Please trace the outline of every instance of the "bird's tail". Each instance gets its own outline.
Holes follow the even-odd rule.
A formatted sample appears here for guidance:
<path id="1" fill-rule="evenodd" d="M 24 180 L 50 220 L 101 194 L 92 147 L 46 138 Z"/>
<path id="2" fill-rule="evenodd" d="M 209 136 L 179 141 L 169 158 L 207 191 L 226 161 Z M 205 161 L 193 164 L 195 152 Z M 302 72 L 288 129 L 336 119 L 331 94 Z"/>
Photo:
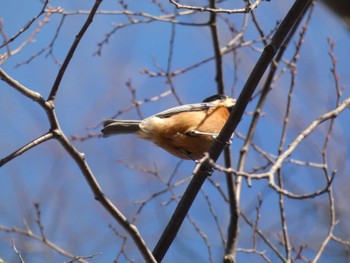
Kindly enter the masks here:
<path id="1" fill-rule="evenodd" d="M 104 137 L 107 137 L 111 135 L 120 134 L 134 133 L 140 130 L 139 124 L 142 122 L 138 120 L 114 120 L 110 119 L 112 120 L 105 120 L 103 123 L 104 128 L 100 131 L 102 132 Z"/>

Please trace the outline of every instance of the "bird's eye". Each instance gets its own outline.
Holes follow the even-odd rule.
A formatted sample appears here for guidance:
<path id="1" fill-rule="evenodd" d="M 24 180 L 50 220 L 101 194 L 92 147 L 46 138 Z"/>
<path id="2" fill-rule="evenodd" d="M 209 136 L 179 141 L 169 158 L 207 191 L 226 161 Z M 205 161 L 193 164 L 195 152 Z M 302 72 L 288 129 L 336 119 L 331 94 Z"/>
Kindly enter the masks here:
<path id="1" fill-rule="evenodd" d="M 227 96 L 221 94 L 218 94 L 211 96 L 203 100 L 203 102 L 212 102 L 217 100 L 221 100 L 227 98 Z"/>

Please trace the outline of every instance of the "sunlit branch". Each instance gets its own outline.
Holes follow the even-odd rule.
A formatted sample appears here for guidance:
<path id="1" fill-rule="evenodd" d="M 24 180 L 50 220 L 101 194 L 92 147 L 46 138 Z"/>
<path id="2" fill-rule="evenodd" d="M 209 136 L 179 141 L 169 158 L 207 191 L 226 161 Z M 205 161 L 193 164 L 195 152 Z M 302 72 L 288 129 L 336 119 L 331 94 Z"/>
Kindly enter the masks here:
<path id="1" fill-rule="evenodd" d="M 30 27 L 33 23 L 34 22 L 44 13 L 47 6 L 49 2 L 49 0 L 45 0 L 45 1 L 41 10 L 38 14 L 26 23 L 17 33 L 6 41 L 1 46 L 0 44 L 0 49 L 5 46 L 9 44 L 9 43 L 13 41 Z"/>
<path id="2" fill-rule="evenodd" d="M 231 9 L 218 8 L 208 7 L 193 6 L 189 5 L 184 5 L 180 4 L 174 0 L 168 0 L 177 7 L 176 8 L 180 9 L 184 9 L 197 11 L 204 12 L 223 13 L 231 14 L 236 13 L 248 13 L 252 10 L 256 8 L 262 1 L 263 0 L 257 0 L 253 3 L 251 4 L 247 4 L 245 8 Z M 245 1 L 248 2 L 250 1 Z"/>
<path id="3" fill-rule="evenodd" d="M 51 139 L 55 137 L 55 136 L 54 132 L 51 132 L 51 131 L 41 136 L 22 147 L 12 153 L 4 158 L 0 160 L 0 167 L 1 167 L 13 159 L 17 157 L 31 149 L 36 146 Z"/>

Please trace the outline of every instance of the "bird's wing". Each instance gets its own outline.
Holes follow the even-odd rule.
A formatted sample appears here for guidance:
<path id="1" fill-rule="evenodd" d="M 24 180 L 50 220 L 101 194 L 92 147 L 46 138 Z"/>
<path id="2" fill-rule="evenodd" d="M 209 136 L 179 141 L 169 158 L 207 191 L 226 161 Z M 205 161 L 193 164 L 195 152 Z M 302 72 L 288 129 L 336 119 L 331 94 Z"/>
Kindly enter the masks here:
<path id="1" fill-rule="evenodd" d="M 166 118 L 174 115 L 180 113 L 184 112 L 199 111 L 206 110 L 210 108 L 215 106 L 215 104 L 214 103 L 206 102 L 208 103 L 203 103 L 189 104 L 183 105 L 166 110 L 154 115 L 156 117 L 162 118 Z"/>

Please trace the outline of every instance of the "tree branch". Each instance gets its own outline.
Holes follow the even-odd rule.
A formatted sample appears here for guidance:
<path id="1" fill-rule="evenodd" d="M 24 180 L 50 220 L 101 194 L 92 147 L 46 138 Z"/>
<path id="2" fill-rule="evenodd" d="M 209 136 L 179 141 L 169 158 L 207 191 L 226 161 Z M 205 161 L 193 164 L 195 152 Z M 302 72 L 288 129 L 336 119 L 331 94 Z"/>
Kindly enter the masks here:
<path id="1" fill-rule="evenodd" d="M 264 73 L 271 62 L 274 56 L 282 44 L 284 40 L 302 12 L 306 8 L 310 5 L 311 0 L 296 0 L 294 4 L 278 28 L 270 44 L 266 46 L 262 54 L 249 77 L 239 97 L 235 106 L 230 115 L 228 120 L 211 149 L 209 154 L 210 158 L 216 161 L 229 140 L 241 119 L 251 97 Z M 169 222 L 157 243 L 153 251 L 153 253 L 157 261 L 161 261 L 175 238 L 181 225 L 195 198 L 209 174 L 210 174 L 210 167 L 208 160 L 197 165 L 194 172 L 194 176 L 173 214 Z"/>
<path id="2" fill-rule="evenodd" d="M 222 13 L 226 13 L 230 14 L 237 13 L 248 13 L 252 10 L 256 8 L 262 1 L 263 0 L 257 0 L 252 4 L 248 4 L 245 8 L 233 9 L 227 9 L 211 7 L 192 6 L 188 5 L 184 5 L 180 4 L 174 0 L 170 0 L 171 3 L 179 9 L 184 9 L 198 11 L 203 12 Z"/>
<path id="3" fill-rule="evenodd" d="M 87 163 L 85 159 L 85 155 L 77 150 L 68 139 L 60 127 L 54 108 L 55 99 L 60 83 L 69 63 L 70 62 L 79 43 L 92 21 L 95 13 L 102 0 L 96 0 L 96 1 L 86 21 L 78 34 L 67 55 L 62 66 L 59 71 L 47 101 L 46 102 L 40 94 L 25 87 L 17 81 L 8 76 L 0 67 L 0 78 L 25 96 L 37 102 L 46 112 L 52 130 L 47 134 L 30 143 L 13 153 L 3 160 L 0 161 L 2 165 L 17 156 L 32 148 L 39 143 L 55 137 L 69 154 L 79 167 L 96 198 L 103 206 L 130 235 L 139 249 L 146 262 L 156 262 L 151 252 L 148 248 L 137 229 L 134 225 L 129 223 L 127 219 L 110 200 L 106 197 Z"/>
<path id="4" fill-rule="evenodd" d="M 0 76 L 1 80 L 2 80 L 15 89 L 23 95 L 30 99 L 39 103 L 42 107 L 46 108 L 49 106 L 44 99 L 39 93 L 35 92 L 32 90 L 27 88 L 23 85 L 14 79 L 9 76 L 1 67 L 0 69 Z"/>
<path id="5" fill-rule="evenodd" d="M 6 157 L 0 160 L 0 168 L 8 162 L 22 154 L 34 147 L 55 137 L 54 133 L 50 131 L 50 132 L 47 133 L 41 136 L 22 147 L 12 153 Z"/>
<path id="6" fill-rule="evenodd" d="M 36 19 L 37 20 L 45 11 L 45 9 L 49 2 L 49 0 L 45 0 L 44 4 L 40 12 L 23 26 L 16 34 L 6 41 L 1 45 L 0 44 L 0 49 L 5 46 L 12 42 L 13 41 L 30 27 Z"/>
<path id="7" fill-rule="evenodd" d="M 90 12 L 89 16 L 88 17 L 80 31 L 76 36 L 74 41 L 58 73 L 48 98 L 49 103 L 50 101 L 54 101 L 60 84 L 62 79 L 69 64 L 83 36 L 92 22 L 96 12 L 98 8 L 102 1 L 103 0 L 96 0 L 94 5 Z"/>

